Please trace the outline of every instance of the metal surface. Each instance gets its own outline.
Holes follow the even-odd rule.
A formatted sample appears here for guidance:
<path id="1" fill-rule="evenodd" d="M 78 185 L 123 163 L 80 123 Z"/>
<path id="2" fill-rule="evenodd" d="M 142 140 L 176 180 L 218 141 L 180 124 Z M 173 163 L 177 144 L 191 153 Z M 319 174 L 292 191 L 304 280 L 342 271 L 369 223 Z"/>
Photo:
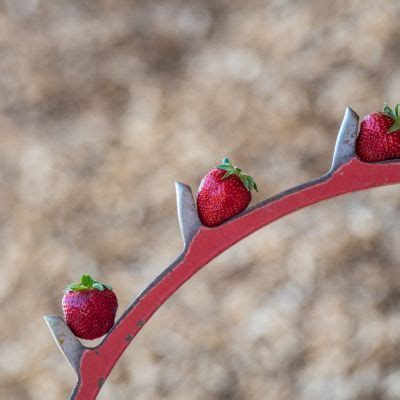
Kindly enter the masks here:
<path id="1" fill-rule="evenodd" d="M 336 169 L 342 165 L 348 162 L 356 156 L 355 151 L 355 145 L 358 133 L 358 123 L 359 117 L 352 109 L 348 107 L 345 112 L 342 124 L 340 128 L 335 146 L 332 165 L 331 169 L 332 171 Z"/>
<path id="2" fill-rule="evenodd" d="M 188 185 L 178 182 L 175 183 L 177 201 L 177 205 L 178 217 L 182 236 L 185 248 L 188 246 L 201 225 L 198 215 L 195 203 L 193 197 L 191 189 Z"/>
<path id="3" fill-rule="evenodd" d="M 263 201 L 218 227 L 210 228 L 201 226 L 190 189 L 187 185 L 176 183 L 178 214 L 184 245 L 184 249 L 181 255 L 157 277 L 127 309 L 104 339 L 100 345 L 94 348 L 86 348 L 79 344 L 60 317 L 45 317 L 50 329 L 60 348 L 77 373 L 78 381 L 70 397 L 71 400 L 90 400 L 94 399 L 117 361 L 146 322 L 163 303 L 184 283 L 211 260 L 234 244 L 255 231 L 290 213 L 315 203 L 347 193 L 400 182 L 400 166 L 399 159 L 381 163 L 363 163 L 355 155 L 354 146 L 358 129 L 358 115 L 348 107 L 345 114 L 338 136 L 331 169 L 326 175 L 283 192 L 269 199 Z"/>
<path id="4" fill-rule="evenodd" d="M 45 316 L 44 318 L 60 350 L 64 355 L 67 360 L 71 365 L 79 377 L 80 363 L 83 351 L 86 349 L 78 340 L 64 321 L 62 317 L 58 316 Z"/>

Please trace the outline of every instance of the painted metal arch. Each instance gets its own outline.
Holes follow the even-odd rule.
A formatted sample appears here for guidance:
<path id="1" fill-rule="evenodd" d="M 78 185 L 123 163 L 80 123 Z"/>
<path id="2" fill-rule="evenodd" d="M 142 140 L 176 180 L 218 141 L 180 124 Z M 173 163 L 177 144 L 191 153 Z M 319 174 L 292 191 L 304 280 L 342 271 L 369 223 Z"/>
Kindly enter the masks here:
<path id="1" fill-rule="evenodd" d="M 116 363 L 137 334 L 156 311 L 178 288 L 209 262 L 228 248 L 257 230 L 293 212 L 318 202 L 344 194 L 371 188 L 400 182 L 400 160 L 375 163 L 365 163 L 359 160 L 355 153 L 355 142 L 357 137 L 359 117 L 351 108 L 347 108 L 337 139 L 331 168 L 326 174 L 318 178 L 287 190 L 257 204 L 221 225 L 214 228 L 205 227 L 200 223 L 190 187 L 181 183 L 176 183 L 177 204 L 179 221 L 184 244 L 183 252 L 132 302 L 104 339 L 101 344 L 94 348 L 87 348 L 76 338 L 60 316 L 48 316 L 44 317 L 60 349 L 76 372 L 78 379 L 69 400 L 90 400 L 95 399 L 102 386 Z"/>

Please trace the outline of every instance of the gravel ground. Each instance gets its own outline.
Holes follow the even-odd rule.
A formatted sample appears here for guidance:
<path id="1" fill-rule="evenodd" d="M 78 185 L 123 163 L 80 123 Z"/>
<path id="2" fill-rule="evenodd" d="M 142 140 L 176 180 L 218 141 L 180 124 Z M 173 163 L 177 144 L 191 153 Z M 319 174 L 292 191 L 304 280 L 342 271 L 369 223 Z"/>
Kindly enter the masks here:
<path id="1" fill-rule="evenodd" d="M 381 108 L 384 102 L 400 102 L 400 3 L 396 1 L 358 0 L 305 1 L 171 0 L 165 1 L 125 0 L 0 0 L 0 300 L 2 317 L 0 335 L 0 398 L 10 400 L 65 400 L 75 381 L 74 375 L 53 342 L 41 317 L 45 314 L 59 314 L 63 286 L 86 272 L 112 285 L 120 298 L 120 314 L 138 292 L 178 254 L 182 246 L 176 217 L 173 181 L 180 180 L 196 188 L 205 171 L 226 155 L 254 176 L 260 189 L 255 202 L 327 171 L 336 136 L 346 105 L 351 105 L 360 115 Z M 335 199 L 290 216 L 258 232 L 217 258 L 173 296 L 137 337 L 104 386 L 98 399 L 175 400 L 357 400 L 400 399 L 400 204 L 398 187 L 392 186 Z"/>

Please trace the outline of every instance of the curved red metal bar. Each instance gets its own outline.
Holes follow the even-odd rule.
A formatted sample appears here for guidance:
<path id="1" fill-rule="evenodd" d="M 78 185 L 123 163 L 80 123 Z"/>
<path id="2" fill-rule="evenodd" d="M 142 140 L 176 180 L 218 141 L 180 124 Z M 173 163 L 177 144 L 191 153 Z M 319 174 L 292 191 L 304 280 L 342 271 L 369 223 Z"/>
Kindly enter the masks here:
<path id="1" fill-rule="evenodd" d="M 182 254 L 131 304 L 99 346 L 92 348 L 83 347 L 64 326 L 61 340 L 60 334 L 56 334 L 59 325 L 50 325 L 63 323 L 60 317 L 47 317 L 49 325 L 60 347 L 78 374 L 78 382 L 70 398 L 72 400 L 94 400 L 113 367 L 134 338 L 159 307 L 184 283 L 203 267 L 218 255 L 242 239 L 259 229 L 293 212 L 321 201 L 352 192 L 400 182 L 400 164 L 397 160 L 389 162 L 371 164 L 360 161 L 354 154 L 354 144 L 356 139 L 358 126 L 358 116 L 348 108 L 337 142 L 331 171 L 322 177 L 284 192 L 255 206 L 238 216 L 215 228 L 207 228 L 194 221 L 195 208 L 193 201 L 188 212 L 192 217 L 192 225 L 186 223 L 184 211 L 180 210 L 181 227 L 185 243 L 185 248 Z M 64 346 L 66 339 L 72 348 L 70 356 Z"/>

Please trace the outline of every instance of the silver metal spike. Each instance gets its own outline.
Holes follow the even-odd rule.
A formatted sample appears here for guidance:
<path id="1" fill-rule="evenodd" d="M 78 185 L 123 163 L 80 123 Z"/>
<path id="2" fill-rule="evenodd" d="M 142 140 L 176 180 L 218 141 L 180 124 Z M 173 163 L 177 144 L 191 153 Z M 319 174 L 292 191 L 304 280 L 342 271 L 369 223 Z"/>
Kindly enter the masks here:
<path id="1" fill-rule="evenodd" d="M 338 135 L 336 143 L 333 157 L 333 161 L 331 171 L 335 170 L 342 165 L 346 163 L 355 157 L 355 145 L 357 137 L 358 131 L 359 116 L 356 112 L 349 107 L 347 107 Z"/>
<path id="2" fill-rule="evenodd" d="M 78 340 L 64 321 L 62 317 L 58 316 L 44 316 L 44 319 L 48 326 L 59 348 L 73 368 L 79 377 L 80 362 L 83 352 L 85 348 Z"/>
<path id="3" fill-rule="evenodd" d="M 190 243 L 193 237 L 201 225 L 193 197 L 191 189 L 189 186 L 180 182 L 175 182 L 177 202 L 177 207 L 179 222 L 182 236 L 185 247 Z"/>

